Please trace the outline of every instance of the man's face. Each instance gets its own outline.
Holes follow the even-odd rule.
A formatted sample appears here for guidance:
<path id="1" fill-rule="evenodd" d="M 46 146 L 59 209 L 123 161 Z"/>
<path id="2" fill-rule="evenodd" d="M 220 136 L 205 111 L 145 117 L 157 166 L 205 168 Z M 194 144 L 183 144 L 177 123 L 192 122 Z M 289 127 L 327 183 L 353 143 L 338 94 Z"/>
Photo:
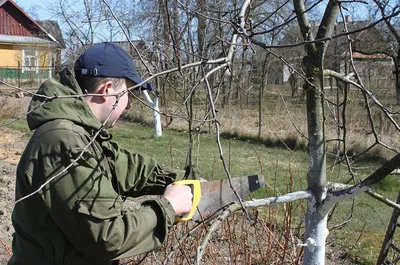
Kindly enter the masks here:
<path id="1" fill-rule="evenodd" d="M 105 115 L 105 119 L 107 119 L 108 115 L 110 115 L 111 110 L 113 112 L 112 113 L 110 117 L 107 121 L 105 125 L 106 129 L 114 126 L 116 122 L 120 117 L 125 109 L 129 109 L 131 105 L 130 104 L 129 93 L 126 89 L 134 85 L 133 81 L 128 80 L 124 80 L 126 81 L 119 84 L 114 82 L 112 87 L 113 93 L 120 93 L 119 96 L 120 94 L 118 101 L 116 96 L 111 96 L 107 98 L 106 106 L 107 112 Z"/>

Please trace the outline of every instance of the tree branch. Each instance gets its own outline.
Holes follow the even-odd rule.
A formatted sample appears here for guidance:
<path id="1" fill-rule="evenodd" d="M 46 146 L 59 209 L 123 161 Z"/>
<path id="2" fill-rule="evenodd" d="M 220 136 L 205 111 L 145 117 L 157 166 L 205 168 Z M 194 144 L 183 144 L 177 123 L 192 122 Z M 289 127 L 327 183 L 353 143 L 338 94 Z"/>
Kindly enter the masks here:
<path id="1" fill-rule="evenodd" d="M 381 181 L 389 175 L 394 170 L 400 165 L 400 154 L 398 154 L 373 173 L 368 177 L 357 184 L 349 188 L 343 190 L 335 191 L 328 193 L 327 197 L 323 202 L 320 208 L 321 214 L 326 214 L 336 202 L 346 199 L 354 197 L 359 194 L 365 192 L 371 188 L 375 184 Z"/>

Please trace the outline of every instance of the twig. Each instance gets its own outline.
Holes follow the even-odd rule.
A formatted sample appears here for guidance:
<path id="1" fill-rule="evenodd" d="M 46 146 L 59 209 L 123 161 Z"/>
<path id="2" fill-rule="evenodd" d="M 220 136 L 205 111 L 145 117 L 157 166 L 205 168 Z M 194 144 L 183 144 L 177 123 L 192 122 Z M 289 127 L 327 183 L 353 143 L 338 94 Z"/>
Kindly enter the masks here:
<path id="1" fill-rule="evenodd" d="M 116 15 L 113 10 L 110 6 L 105 0 L 100 0 L 104 3 L 111 13 L 111 14 L 114 19 L 118 24 L 130 44 L 132 48 L 134 48 L 139 57 L 142 64 L 146 67 L 147 71 L 151 76 L 153 74 L 143 58 L 141 54 L 131 40 L 131 39 L 127 32 L 126 31 L 126 27 L 123 27 L 123 26 L 120 20 Z"/>
<path id="2" fill-rule="evenodd" d="M 299 191 L 279 196 L 261 199 L 254 199 L 250 201 L 245 201 L 241 204 L 237 202 L 232 204 L 225 210 L 220 214 L 218 216 L 217 220 L 213 223 L 204 237 L 201 244 L 198 248 L 196 257 L 197 263 L 195 264 L 200 264 L 201 259 L 212 234 L 216 231 L 225 219 L 232 213 L 242 209 L 244 205 L 244 207 L 249 208 L 272 205 L 296 201 L 296 200 L 309 199 L 313 196 L 310 190 L 304 191 Z"/>
<path id="3" fill-rule="evenodd" d="M 10 121 L 5 122 L 0 124 L 0 128 L 11 124 L 17 121 L 25 118 L 25 116 L 29 114 L 39 108 L 43 106 L 47 101 L 46 98 L 40 105 L 36 107 L 29 111 L 23 116 L 13 119 Z"/>
<path id="4" fill-rule="evenodd" d="M 289 110 L 287 106 L 286 102 L 283 97 L 281 93 L 279 92 L 280 97 L 281 95 L 282 102 L 283 102 L 285 107 L 291 123 L 292 123 L 293 126 L 299 134 L 303 137 L 308 140 L 308 138 L 300 128 L 297 124 L 295 124 L 293 120 Z"/>
<path id="5" fill-rule="evenodd" d="M 184 235 L 179 239 L 177 239 L 177 244 L 172 247 L 162 264 L 165 265 L 167 264 L 168 260 L 172 257 L 174 253 L 184 241 L 194 235 L 194 234 L 197 230 L 202 229 L 202 228 L 207 230 L 207 224 L 213 220 L 211 218 L 207 218 L 209 219 L 203 221 L 192 228 Z"/>
<path id="6" fill-rule="evenodd" d="M 8 256 L 11 257 L 12 255 L 12 253 L 8 246 L 4 243 L 2 239 L 0 239 L 1 244 L 2 244 L 6 251 Z"/>

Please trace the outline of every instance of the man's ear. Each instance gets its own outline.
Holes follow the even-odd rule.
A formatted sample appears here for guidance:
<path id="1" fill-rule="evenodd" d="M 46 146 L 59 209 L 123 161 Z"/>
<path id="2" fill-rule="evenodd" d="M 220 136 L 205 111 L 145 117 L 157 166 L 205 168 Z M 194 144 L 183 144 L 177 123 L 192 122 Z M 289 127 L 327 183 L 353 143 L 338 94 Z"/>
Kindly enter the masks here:
<path id="1" fill-rule="evenodd" d="M 100 98 L 104 101 L 106 101 L 108 97 L 106 95 L 113 93 L 112 86 L 113 88 L 113 84 L 112 81 L 107 81 L 105 82 L 104 82 L 99 85 L 98 94 L 100 94 L 105 95 Z"/>

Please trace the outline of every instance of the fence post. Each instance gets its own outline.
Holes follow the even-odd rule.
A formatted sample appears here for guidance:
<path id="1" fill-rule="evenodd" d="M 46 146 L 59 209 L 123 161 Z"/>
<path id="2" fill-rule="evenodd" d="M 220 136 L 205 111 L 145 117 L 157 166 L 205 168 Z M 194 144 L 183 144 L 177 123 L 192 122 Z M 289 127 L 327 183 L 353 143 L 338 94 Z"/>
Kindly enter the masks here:
<path id="1" fill-rule="evenodd" d="M 20 81 L 21 77 L 21 66 L 20 68 L 21 64 L 19 60 L 18 63 L 18 67 L 17 71 L 18 75 L 17 73 L 18 83 L 18 87 L 21 87 L 21 79 Z"/>

